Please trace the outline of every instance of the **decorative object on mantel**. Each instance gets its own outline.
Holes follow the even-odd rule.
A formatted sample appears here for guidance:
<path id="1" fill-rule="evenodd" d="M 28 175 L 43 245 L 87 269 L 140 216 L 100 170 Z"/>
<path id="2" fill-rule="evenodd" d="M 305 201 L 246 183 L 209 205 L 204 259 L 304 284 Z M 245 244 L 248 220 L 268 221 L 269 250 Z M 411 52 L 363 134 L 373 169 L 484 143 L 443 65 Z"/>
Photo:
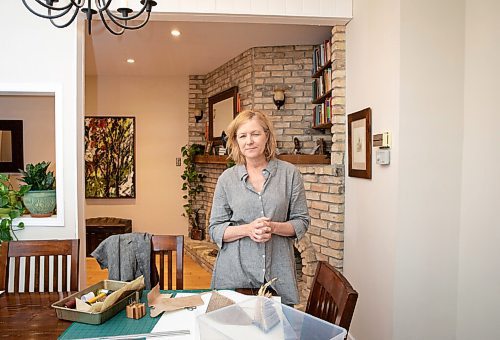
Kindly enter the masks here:
<path id="1" fill-rule="evenodd" d="M 12 241 L 13 239 L 17 240 L 17 236 L 15 235 L 15 231 L 24 229 L 24 223 L 20 222 L 16 227 L 13 223 L 13 220 L 21 216 L 24 210 L 24 208 L 20 200 L 26 192 L 30 189 L 30 185 L 24 185 L 20 186 L 19 190 L 14 190 L 14 189 L 10 180 L 10 176 L 4 174 L 0 174 L 0 241 Z"/>
<path id="2" fill-rule="evenodd" d="M 197 240 L 204 240 L 204 230 L 200 224 L 199 213 L 200 207 L 195 205 L 197 201 L 198 194 L 204 191 L 202 183 L 205 176 L 196 170 L 196 165 L 194 160 L 195 156 L 203 154 L 205 149 L 203 145 L 198 144 L 184 145 L 181 149 L 183 160 L 185 166 L 184 171 L 181 177 L 183 179 L 182 190 L 187 192 L 183 196 L 183 198 L 188 201 L 183 205 L 184 211 L 183 216 L 187 217 L 191 228 L 191 238 Z"/>
<path id="3" fill-rule="evenodd" d="M 135 117 L 117 117 L 94 116 L 85 118 L 85 198 L 135 198 L 136 191 L 135 180 Z"/>
<path id="4" fill-rule="evenodd" d="M 371 108 L 367 108 L 348 115 L 348 175 L 351 177 L 355 177 L 371 179 L 372 175 L 371 168 L 372 155 L 371 138 Z"/>
<path id="5" fill-rule="evenodd" d="M 27 164 L 25 170 L 19 170 L 23 176 L 20 180 L 30 186 L 30 190 L 24 194 L 23 199 L 24 204 L 29 211 L 32 217 L 50 217 L 53 213 L 56 205 L 55 177 L 53 172 L 47 170 L 51 163 L 46 161 L 35 164 Z"/>
<path id="6" fill-rule="evenodd" d="M 115 35 L 119 35 L 123 34 L 125 30 L 134 30 L 139 29 L 146 25 L 149 20 L 152 8 L 158 4 L 152 0 L 136 0 L 137 5 L 133 7 L 141 9 L 134 11 L 128 4 L 128 0 L 114 2 L 118 6 L 113 6 L 113 0 L 95 0 L 97 11 L 92 7 L 92 0 L 77 0 L 65 1 L 59 6 L 53 6 L 60 0 L 21 0 L 29 11 L 37 16 L 47 19 L 55 26 L 59 28 L 64 28 L 70 25 L 75 19 L 79 11 L 85 14 L 87 20 L 88 34 L 91 34 L 92 15 L 99 14 L 101 21 L 109 32 Z M 59 18 L 64 18 L 64 21 L 56 22 Z M 138 19 L 143 21 L 137 25 Z M 111 26 L 108 21 L 114 22 Z M 28 2 L 32 3 L 29 6 Z"/>
<path id="7" fill-rule="evenodd" d="M 280 88 L 276 89 L 275 89 L 273 93 L 273 101 L 277 108 L 277 110 L 281 110 L 279 109 L 284 105 L 285 101 L 285 94 L 284 89 L 278 89 Z"/>
<path id="8" fill-rule="evenodd" d="M 300 150 L 301 148 L 300 142 L 298 138 L 296 137 L 295 136 L 293 140 L 294 142 L 294 149 L 292 153 L 296 155 L 301 154 Z"/>

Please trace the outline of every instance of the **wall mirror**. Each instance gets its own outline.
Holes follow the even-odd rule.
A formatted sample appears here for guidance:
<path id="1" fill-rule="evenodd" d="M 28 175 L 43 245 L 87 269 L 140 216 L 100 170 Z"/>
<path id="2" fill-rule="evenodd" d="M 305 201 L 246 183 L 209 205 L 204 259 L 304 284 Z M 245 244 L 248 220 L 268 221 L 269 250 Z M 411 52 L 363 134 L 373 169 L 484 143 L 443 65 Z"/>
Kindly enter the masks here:
<path id="1" fill-rule="evenodd" d="M 216 144 L 220 144 L 222 132 L 226 130 L 229 124 L 237 114 L 237 99 L 238 87 L 235 86 L 213 96 L 209 97 L 208 101 L 209 107 L 209 113 L 208 122 L 209 126 L 208 131 L 208 139 Z"/>
<path id="2" fill-rule="evenodd" d="M 0 120 L 0 172 L 17 173 L 19 169 L 24 169 L 23 144 L 23 120 Z"/>

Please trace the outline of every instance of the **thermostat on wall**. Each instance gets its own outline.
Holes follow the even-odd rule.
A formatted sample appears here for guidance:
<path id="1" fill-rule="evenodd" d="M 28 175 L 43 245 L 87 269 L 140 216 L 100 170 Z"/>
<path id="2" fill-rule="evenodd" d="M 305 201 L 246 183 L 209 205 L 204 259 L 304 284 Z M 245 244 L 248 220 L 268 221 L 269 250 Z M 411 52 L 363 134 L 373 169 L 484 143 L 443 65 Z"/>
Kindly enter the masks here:
<path id="1" fill-rule="evenodd" d="M 376 151 L 376 163 L 380 165 L 389 165 L 390 163 L 390 150 L 388 149 L 380 149 Z"/>

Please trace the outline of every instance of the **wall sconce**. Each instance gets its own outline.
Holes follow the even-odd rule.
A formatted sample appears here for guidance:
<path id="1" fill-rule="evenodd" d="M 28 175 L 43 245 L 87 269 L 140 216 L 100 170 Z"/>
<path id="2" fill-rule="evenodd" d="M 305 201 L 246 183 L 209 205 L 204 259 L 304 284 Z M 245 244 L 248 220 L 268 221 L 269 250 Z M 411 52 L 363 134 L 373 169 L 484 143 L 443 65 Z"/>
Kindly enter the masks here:
<path id="1" fill-rule="evenodd" d="M 199 109 L 194 109 L 194 117 L 196 121 L 196 123 L 199 123 L 200 121 L 203 117 L 203 110 Z"/>
<path id="2" fill-rule="evenodd" d="M 276 105 L 278 110 L 284 105 L 285 101 L 285 94 L 283 89 L 275 89 L 273 93 L 273 101 L 275 105 Z"/>

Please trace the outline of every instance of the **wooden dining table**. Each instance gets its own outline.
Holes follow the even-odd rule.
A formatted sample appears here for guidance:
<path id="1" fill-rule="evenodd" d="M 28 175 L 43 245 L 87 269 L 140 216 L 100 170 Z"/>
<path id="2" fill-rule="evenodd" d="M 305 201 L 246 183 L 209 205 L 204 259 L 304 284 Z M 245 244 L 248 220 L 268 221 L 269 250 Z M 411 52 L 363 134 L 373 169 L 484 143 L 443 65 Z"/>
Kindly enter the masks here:
<path id="1" fill-rule="evenodd" d="M 4 293 L 0 295 L 0 338 L 46 339 L 55 339 L 71 325 L 71 322 L 58 319 L 55 310 L 51 307 L 52 303 L 56 302 L 73 293 L 74 292 L 45 292 L 43 293 Z"/>

